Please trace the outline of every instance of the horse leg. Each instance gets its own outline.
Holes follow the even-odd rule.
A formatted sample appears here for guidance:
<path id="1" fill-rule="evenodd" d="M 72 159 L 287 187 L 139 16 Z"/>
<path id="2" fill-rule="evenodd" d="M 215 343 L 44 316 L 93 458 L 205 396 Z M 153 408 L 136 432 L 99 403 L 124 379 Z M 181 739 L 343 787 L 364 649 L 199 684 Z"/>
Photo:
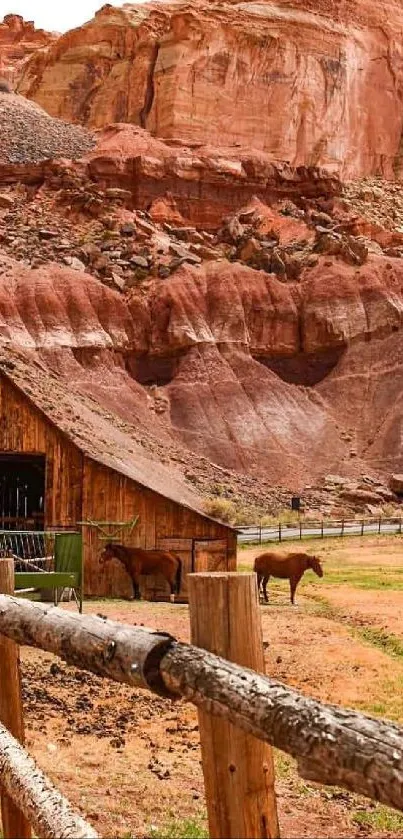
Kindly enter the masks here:
<path id="1" fill-rule="evenodd" d="M 269 582 L 270 575 L 263 577 L 263 590 L 264 600 L 267 604 L 268 603 L 267 586 L 268 580 Z"/>
<path id="2" fill-rule="evenodd" d="M 174 575 L 171 575 L 167 580 L 170 587 L 170 602 L 174 604 L 175 598 L 175 594 L 177 593 L 177 589 L 176 580 Z"/>
<path id="3" fill-rule="evenodd" d="M 138 575 L 133 575 L 132 577 L 133 591 L 134 599 L 137 600 L 141 600 L 141 594 L 139 584 L 139 579 Z"/>
<path id="4" fill-rule="evenodd" d="M 295 606 L 294 598 L 295 600 L 295 594 L 296 590 L 299 580 L 298 578 L 290 578 L 290 590 L 291 604 Z"/>

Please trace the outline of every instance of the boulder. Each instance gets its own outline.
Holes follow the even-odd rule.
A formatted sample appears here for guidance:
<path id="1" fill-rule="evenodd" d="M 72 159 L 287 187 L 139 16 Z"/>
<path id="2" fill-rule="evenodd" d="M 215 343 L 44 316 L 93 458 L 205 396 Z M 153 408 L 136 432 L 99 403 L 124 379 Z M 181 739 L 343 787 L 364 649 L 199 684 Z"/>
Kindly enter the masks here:
<path id="1" fill-rule="evenodd" d="M 83 271 L 85 270 L 85 266 L 83 262 L 81 260 L 74 256 L 65 256 L 63 262 L 68 266 L 74 270 L 79 271 Z"/>
<path id="2" fill-rule="evenodd" d="M 135 236 L 136 230 L 135 226 L 134 224 L 130 222 L 126 222 L 121 226 L 120 231 L 121 235 L 127 237 L 131 237 Z"/>
<path id="3" fill-rule="evenodd" d="M 1 193 L 0 196 L 0 208 L 3 209 L 10 209 L 14 204 L 14 198 L 10 195 L 6 195 L 8 194 Z"/>
<path id="4" fill-rule="evenodd" d="M 396 473 L 391 475 L 389 482 L 389 486 L 392 492 L 399 496 L 403 496 L 403 473 Z"/>
<path id="5" fill-rule="evenodd" d="M 360 508 L 364 505 L 371 504 L 378 504 L 382 503 L 382 499 L 375 493 L 368 490 L 354 489 L 343 489 L 339 494 L 339 499 L 343 499 L 357 507 Z"/>
<path id="6" fill-rule="evenodd" d="M 334 224 L 333 218 L 326 213 L 322 212 L 317 212 L 313 211 L 311 214 L 311 219 L 314 224 L 324 228 L 332 227 Z"/>
<path id="7" fill-rule="evenodd" d="M 341 253 L 342 247 L 342 238 L 340 234 L 337 234 L 325 232 L 326 233 L 320 234 L 315 246 L 315 251 L 318 253 L 335 256 Z"/>
<path id="8" fill-rule="evenodd" d="M 139 255 L 134 255 L 131 259 L 131 263 L 133 267 L 137 267 L 146 269 L 149 267 L 149 263 L 147 258 L 143 256 Z"/>
<path id="9" fill-rule="evenodd" d="M 242 261 L 247 263 L 254 264 L 258 263 L 261 255 L 262 250 L 262 246 L 260 242 L 256 239 L 252 237 L 252 238 L 245 240 L 247 241 L 238 248 L 238 258 Z"/>
<path id="10" fill-rule="evenodd" d="M 286 268 L 283 260 L 278 250 L 274 249 L 271 256 L 270 267 L 271 272 L 275 274 L 280 277 L 286 277 Z"/>

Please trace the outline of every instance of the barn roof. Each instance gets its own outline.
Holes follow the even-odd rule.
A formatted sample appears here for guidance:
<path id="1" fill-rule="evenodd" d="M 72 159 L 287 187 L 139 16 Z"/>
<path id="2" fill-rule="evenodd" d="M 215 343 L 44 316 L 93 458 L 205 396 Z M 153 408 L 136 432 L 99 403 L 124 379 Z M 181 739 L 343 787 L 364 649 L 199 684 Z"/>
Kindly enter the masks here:
<path id="1" fill-rule="evenodd" d="M 93 397 L 71 389 L 34 356 L 2 347 L 0 359 L 0 372 L 18 388 L 46 417 L 56 427 L 88 457 L 168 499 L 215 521 L 204 512 L 201 498 L 186 484 L 182 477 L 172 466 L 166 467 L 147 453 L 144 449 L 130 434 L 130 427 L 116 416 L 104 410 Z M 233 529 L 225 522 L 217 522 L 223 526 Z"/>

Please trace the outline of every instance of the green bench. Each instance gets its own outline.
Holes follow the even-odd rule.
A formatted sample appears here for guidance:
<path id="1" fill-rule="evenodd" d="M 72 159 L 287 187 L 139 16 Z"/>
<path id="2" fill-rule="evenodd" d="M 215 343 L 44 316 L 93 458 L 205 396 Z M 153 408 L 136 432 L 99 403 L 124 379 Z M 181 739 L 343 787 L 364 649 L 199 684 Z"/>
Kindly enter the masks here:
<path id="1" fill-rule="evenodd" d="M 48 572 L 15 572 L 15 590 L 38 589 L 54 589 L 54 603 L 56 607 L 61 599 L 65 589 L 72 589 L 80 613 L 82 613 L 83 601 L 83 566 L 82 535 L 78 533 L 57 533 L 55 537 L 54 550 L 54 571 Z"/>

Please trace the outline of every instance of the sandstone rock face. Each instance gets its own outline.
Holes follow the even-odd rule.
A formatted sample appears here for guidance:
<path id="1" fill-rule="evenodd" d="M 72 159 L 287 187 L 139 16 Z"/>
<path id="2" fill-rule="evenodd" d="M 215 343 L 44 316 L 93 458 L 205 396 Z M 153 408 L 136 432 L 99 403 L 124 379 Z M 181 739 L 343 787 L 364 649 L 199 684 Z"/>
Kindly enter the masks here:
<path id="1" fill-rule="evenodd" d="M 57 38 L 57 35 L 35 28 L 33 21 L 26 21 L 19 15 L 7 14 L 0 25 L 0 78 L 6 79 L 13 87 L 18 81 L 23 63 L 30 56 L 38 50 L 48 45 Z"/>
<path id="2" fill-rule="evenodd" d="M 169 28 L 170 6 L 160 3 L 134 6 L 128 4 L 122 8 L 105 5 L 89 23 L 62 36 L 51 49 L 33 56 L 24 69 L 19 87 L 20 92 L 37 101 L 50 114 L 73 121 L 88 122 L 91 126 L 100 127 L 112 122 L 126 121 L 144 125 L 150 105 L 153 70 L 158 50 L 158 42 Z"/>
<path id="3" fill-rule="evenodd" d="M 99 127 L 111 122 L 130 122 L 146 128 L 159 137 L 194 144 L 238 145 L 261 150 L 274 159 L 288 160 L 292 165 L 323 165 L 345 177 L 375 173 L 388 177 L 400 174 L 402 124 L 401 101 L 403 78 L 402 50 L 403 10 L 398 0 L 377 4 L 370 0 L 354 0 L 348 3 L 308 2 L 304 0 L 249 0 L 217 3 L 180 1 L 173 3 L 148 3 L 115 8 L 105 5 L 88 24 L 61 37 L 57 42 L 33 55 L 24 68 L 19 90 L 42 105 L 50 114 Z"/>

